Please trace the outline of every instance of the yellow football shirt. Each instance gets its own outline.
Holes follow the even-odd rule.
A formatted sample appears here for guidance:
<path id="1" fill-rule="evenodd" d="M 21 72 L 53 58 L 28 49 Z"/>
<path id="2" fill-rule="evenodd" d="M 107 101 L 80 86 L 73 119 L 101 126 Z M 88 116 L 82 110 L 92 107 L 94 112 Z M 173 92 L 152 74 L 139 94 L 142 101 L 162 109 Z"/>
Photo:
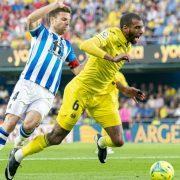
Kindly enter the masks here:
<path id="1" fill-rule="evenodd" d="M 79 84 L 82 84 L 85 89 L 93 93 L 101 93 L 99 94 L 105 93 L 105 90 L 109 84 L 113 81 L 115 74 L 121 69 L 124 64 L 124 60 L 118 63 L 111 62 L 107 60 L 90 55 L 88 61 L 85 66 L 85 67 L 78 76 L 74 78 L 79 81 Z M 130 51 L 131 45 L 130 43 L 127 43 L 127 41 L 121 30 L 119 28 L 113 27 L 114 28 L 109 28 L 105 30 L 99 34 L 95 36 L 100 42 L 101 46 L 100 48 L 107 52 L 109 54 L 114 57 L 120 54 L 128 53 Z"/>
<path id="2" fill-rule="evenodd" d="M 122 85 L 126 87 L 127 85 L 128 87 L 128 84 L 126 80 L 124 75 L 120 72 L 117 72 L 115 75 L 114 79 L 107 87 L 106 92 L 107 94 L 110 93 L 114 94 L 114 96 L 117 96 L 119 92 L 119 91 L 116 87 L 116 83 L 114 82 L 118 81 L 121 82 Z"/>
<path id="3" fill-rule="evenodd" d="M 120 81 L 122 85 L 126 87 L 127 85 L 128 87 L 128 84 L 124 76 L 121 72 L 117 72 L 115 75 L 113 82 L 111 82 L 108 86 L 106 90 L 106 93 L 111 95 L 112 99 L 114 103 L 114 106 L 117 108 L 119 108 L 119 103 L 118 99 L 119 91 L 116 87 L 116 83 L 114 82 Z"/>

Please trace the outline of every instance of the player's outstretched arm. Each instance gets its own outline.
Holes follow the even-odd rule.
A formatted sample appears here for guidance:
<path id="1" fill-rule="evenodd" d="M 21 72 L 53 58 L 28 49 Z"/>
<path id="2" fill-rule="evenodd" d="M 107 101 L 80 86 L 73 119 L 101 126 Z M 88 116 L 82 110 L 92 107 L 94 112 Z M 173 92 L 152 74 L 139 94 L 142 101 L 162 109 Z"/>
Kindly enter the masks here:
<path id="1" fill-rule="evenodd" d="M 112 56 L 102 49 L 101 50 L 101 45 L 99 40 L 97 39 L 99 38 L 94 37 L 92 38 L 91 38 L 85 41 L 80 45 L 80 49 L 86 52 L 87 53 L 99 58 L 100 58 L 113 62 L 117 62 L 115 63 L 122 61 L 129 61 L 129 55 L 125 54 L 121 54 L 115 57 Z"/>
<path id="2" fill-rule="evenodd" d="M 89 54 L 99 58 L 104 58 L 104 57 L 107 53 L 99 47 L 101 46 L 101 45 L 98 39 L 94 37 L 92 38 L 91 38 L 87 40 L 86 40 L 80 45 L 80 49 L 84 51 Z"/>
<path id="3" fill-rule="evenodd" d="M 45 16 L 45 15 L 54 10 L 60 7 L 61 8 L 65 6 L 63 3 L 63 1 L 57 0 L 56 2 L 52 3 L 41 8 L 36 10 L 30 14 L 27 18 L 27 26 L 29 30 L 31 30 L 37 27 L 38 25 L 39 20 Z"/>

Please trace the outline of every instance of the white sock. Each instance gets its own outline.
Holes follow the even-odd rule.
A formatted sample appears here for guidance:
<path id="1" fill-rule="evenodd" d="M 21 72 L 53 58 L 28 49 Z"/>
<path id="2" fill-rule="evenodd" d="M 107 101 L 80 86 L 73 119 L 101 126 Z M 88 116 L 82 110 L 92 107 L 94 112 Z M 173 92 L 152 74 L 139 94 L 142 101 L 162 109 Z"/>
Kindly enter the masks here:
<path id="1" fill-rule="evenodd" d="M 9 135 L 9 132 L 8 134 L 6 130 L 3 129 L 5 128 L 0 127 L 0 150 L 4 148 L 5 145 Z"/>
<path id="2" fill-rule="evenodd" d="M 20 150 L 16 151 L 15 156 L 16 161 L 20 163 L 23 159 L 23 154 L 22 149 L 18 149 Z"/>
<path id="3" fill-rule="evenodd" d="M 24 141 L 25 141 L 28 139 L 24 137 L 19 134 L 15 139 L 14 144 L 14 148 L 17 148 L 23 146 Z"/>
<path id="4" fill-rule="evenodd" d="M 104 143 L 104 138 L 103 137 L 99 138 L 98 143 L 98 144 L 102 149 L 106 148 L 106 145 Z"/>

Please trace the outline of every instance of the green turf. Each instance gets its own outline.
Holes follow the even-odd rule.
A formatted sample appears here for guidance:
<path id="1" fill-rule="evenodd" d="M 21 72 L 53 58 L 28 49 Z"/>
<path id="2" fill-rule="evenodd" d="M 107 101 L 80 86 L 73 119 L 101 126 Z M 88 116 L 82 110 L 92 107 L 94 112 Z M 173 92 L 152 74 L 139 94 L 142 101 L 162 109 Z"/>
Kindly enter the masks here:
<path id="1" fill-rule="evenodd" d="M 127 144 L 122 148 L 118 148 L 114 149 L 115 153 L 109 156 L 107 163 L 103 164 L 99 163 L 94 152 L 96 148 L 94 144 L 85 144 L 75 143 L 73 144 L 64 144 L 60 146 L 52 147 L 47 149 L 43 152 L 32 156 L 29 156 L 27 160 L 23 161 L 22 165 L 19 169 L 15 178 L 15 180 L 137 180 L 149 180 L 149 170 L 151 165 L 156 161 L 161 160 L 165 160 L 171 163 L 175 170 L 175 180 L 180 180 L 180 144 Z M 9 151 L 11 147 L 10 145 L 3 149 L 0 153 L 0 180 L 5 180 L 4 175 L 4 169 L 6 165 L 7 161 L 4 159 L 7 159 Z M 43 158 L 52 158 L 46 160 Z"/>

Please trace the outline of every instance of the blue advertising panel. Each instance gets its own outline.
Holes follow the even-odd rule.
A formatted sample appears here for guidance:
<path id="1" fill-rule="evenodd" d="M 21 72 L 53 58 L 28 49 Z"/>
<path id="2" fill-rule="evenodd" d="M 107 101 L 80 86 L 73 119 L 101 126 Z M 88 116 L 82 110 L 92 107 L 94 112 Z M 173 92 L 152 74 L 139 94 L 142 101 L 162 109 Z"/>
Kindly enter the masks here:
<path id="1" fill-rule="evenodd" d="M 131 133 L 132 137 L 132 141 L 136 143 L 141 143 L 139 142 L 146 143 L 180 143 L 180 126 L 179 124 L 175 124 L 165 123 L 159 125 L 141 124 L 135 123 L 132 128 Z"/>

